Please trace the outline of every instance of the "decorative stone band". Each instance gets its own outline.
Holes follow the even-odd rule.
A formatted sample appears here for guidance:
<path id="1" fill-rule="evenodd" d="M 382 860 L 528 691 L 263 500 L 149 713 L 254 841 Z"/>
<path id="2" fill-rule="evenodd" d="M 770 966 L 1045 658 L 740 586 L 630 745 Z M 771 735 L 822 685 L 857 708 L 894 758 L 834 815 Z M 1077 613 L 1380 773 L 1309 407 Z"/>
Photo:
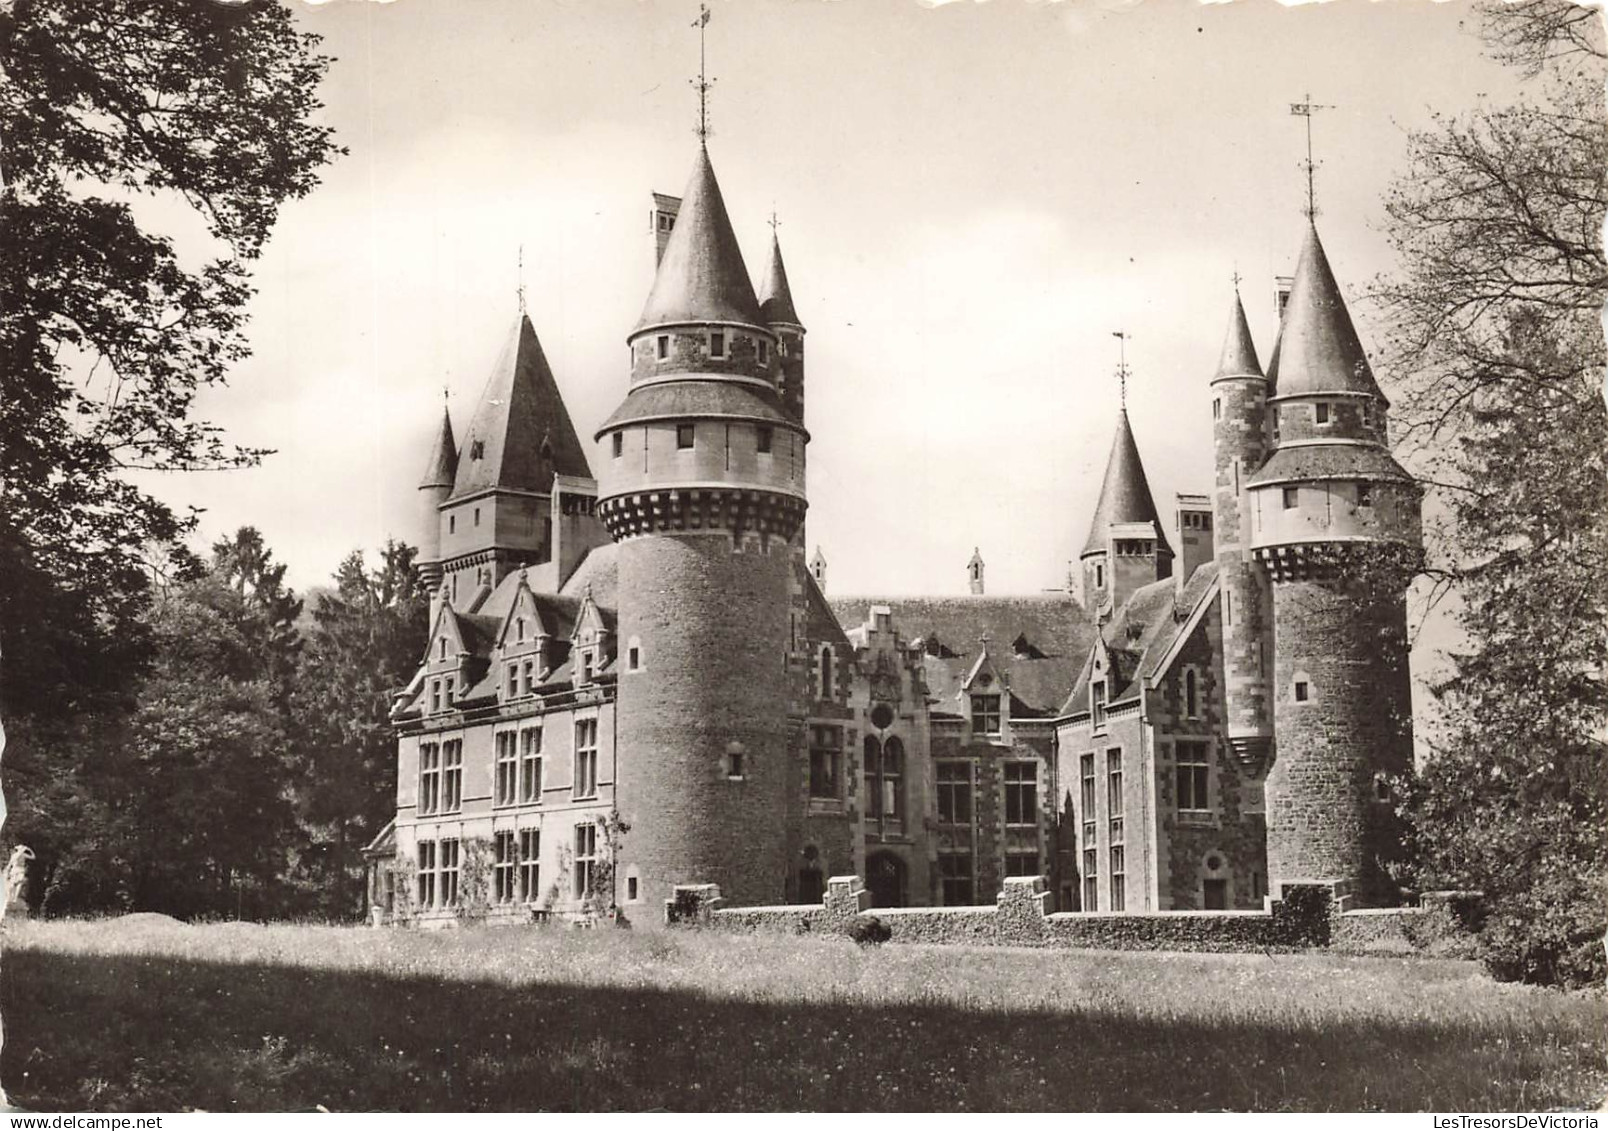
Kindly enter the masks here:
<path id="1" fill-rule="evenodd" d="M 798 496 L 750 489 L 717 487 L 678 488 L 667 487 L 613 496 L 599 502 L 596 514 L 616 541 L 653 534 L 722 530 L 738 535 L 750 532 L 790 539 L 802 524 L 808 503 Z"/>
<path id="2" fill-rule="evenodd" d="M 1340 578 L 1354 578 L 1363 573 L 1374 575 L 1399 575 L 1400 584 L 1405 585 L 1407 577 L 1418 569 L 1423 559 L 1422 547 L 1367 538 L 1347 541 L 1322 541 L 1291 543 L 1255 548 L 1255 555 L 1274 582 L 1298 580 L 1328 580 Z"/>

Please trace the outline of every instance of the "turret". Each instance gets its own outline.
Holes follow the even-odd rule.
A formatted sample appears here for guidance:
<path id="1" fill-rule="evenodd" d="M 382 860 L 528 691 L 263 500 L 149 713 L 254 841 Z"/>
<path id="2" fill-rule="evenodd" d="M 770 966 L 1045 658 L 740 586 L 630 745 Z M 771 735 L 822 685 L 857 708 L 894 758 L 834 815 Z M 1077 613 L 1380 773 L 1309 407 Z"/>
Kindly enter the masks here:
<path id="1" fill-rule="evenodd" d="M 1084 604 L 1092 616 L 1103 617 L 1112 615 L 1138 587 L 1171 575 L 1173 552 L 1164 535 L 1125 407 L 1120 411 L 1098 502 L 1080 558 Z"/>
<path id="2" fill-rule="evenodd" d="M 795 574 L 791 540 L 804 520 L 806 431 L 778 397 L 777 331 L 767 322 L 752 288 L 706 148 L 701 145 L 642 316 L 629 338 L 632 380 L 624 401 L 595 434 L 602 445 L 597 511 L 617 545 L 619 636 L 637 641 L 641 667 L 621 673 L 618 689 L 618 797 L 628 832 L 622 843 L 623 859 L 639 869 L 645 900 L 664 900 L 676 883 L 713 882 L 734 902 L 764 902 L 785 889 L 790 866 L 782 833 L 788 804 L 789 618 Z"/>
<path id="3" fill-rule="evenodd" d="M 777 346 L 777 388 L 783 405 L 797 423 L 804 424 L 804 340 L 805 330 L 795 309 L 778 239 L 773 226 L 770 266 L 765 283 L 760 293 L 762 318 L 775 334 Z"/>
<path id="4" fill-rule="evenodd" d="M 984 562 L 980 554 L 980 549 L 974 547 L 974 552 L 967 565 L 968 592 L 972 595 L 980 596 L 984 594 Z"/>
<path id="5" fill-rule="evenodd" d="M 1215 553 L 1218 562 L 1224 642 L 1226 729 L 1231 748 L 1244 766 L 1258 773 L 1271 753 L 1274 730 L 1271 693 L 1272 636 L 1271 599 L 1266 574 L 1252 559 L 1249 544 L 1248 494 L 1252 477 L 1261 467 L 1269 454 L 1269 430 L 1267 426 L 1267 380 L 1260 367 L 1241 300 L 1236 292 L 1220 360 L 1211 383 L 1213 403 Z"/>
<path id="6" fill-rule="evenodd" d="M 440 508 L 450 493 L 456 473 L 457 453 L 449 411 L 444 407 L 441 427 L 429 457 L 424 475 L 419 485 L 420 501 L 418 537 L 419 547 L 416 565 L 422 585 L 431 595 L 432 603 L 436 601 L 442 576 L 441 553 L 441 520 Z M 431 619 L 433 625 L 436 611 L 433 606 Z"/>
<path id="7" fill-rule="evenodd" d="M 1343 880 L 1364 903 L 1389 903 L 1397 894 L 1385 868 L 1402 850 L 1388 780 L 1412 768 L 1411 705 L 1405 606 L 1406 586 L 1421 557 L 1420 489 L 1386 448 L 1386 401 L 1375 380 L 1314 226 L 1307 233 L 1268 377 L 1270 412 L 1276 420 L 1275 449 L 1249 482 L 1250 546 L 1272 583 L 1274 756 L 1267 783 L 1268 859 L 1272 888 L 1297 880 Z"/>

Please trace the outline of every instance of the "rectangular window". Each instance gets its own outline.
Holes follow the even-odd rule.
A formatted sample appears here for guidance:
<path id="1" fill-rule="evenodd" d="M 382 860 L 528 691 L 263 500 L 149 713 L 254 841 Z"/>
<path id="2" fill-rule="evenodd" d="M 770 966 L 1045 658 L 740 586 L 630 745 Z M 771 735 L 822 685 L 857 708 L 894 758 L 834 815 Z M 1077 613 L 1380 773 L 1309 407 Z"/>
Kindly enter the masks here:
<path id="1" fill-rule="evenodd" d="M 1125 911 L 1125 854 L 1123 846 L 1113 845 L 1109 850 L 1109 873 L 1110 911 Z"/>
<path id="2" fill-rule="evenodd" d="M 1095 759 L 1094 753 L 1085 753 L 1080 758 L 1081 783 L 1080 794 L 1080 816 L 1083 826 L 1085 845 L 1092 845 L 1095 837 L 1096 805 Z"/>
<path id="3" fill-rule="evenodd" d="M 1315 416 L 1317 424 L 1327 424 L 1330 420 L 1330 406 L 1326 403 L 1321 403 L 1315 404 Z"/>
<path id="4" fill-rule="evenodd" d="M 1001 733 L 1001 696 L 996 694 L 971 695 L 972 729 L 975 733 L 987 735 L 997 735 Z"/>
<path id="5" fill-rule="evenodd" d="M 1086 847 L 1083 853 L 1083 891 L 1082 910 L 1088 912 L 1096 911 L 1098 907 L 1097 853 L 1095 847 Z"/>
<path id="6" fill-rule="evenodd" d="M 455 838 L 441 840 L 438 847 L 439 859 L 439 893 L 441 906 L 452 907 L 457 905 L 459 896 L 460 856 L 460 841 Z"/>
<path id="7" fill-rule="evenodd" d="M 695 426 L 691 424 L 678 424 L 676 430 L 677 448 L 685 450 L 694 448 Z"/>
<path id="8" fill-rule="evenodd" d="M 973 905 L 975 899 L 974 892 L 972 856 L 966 852 L 939 852 L 938 860 L 943 905 L 952 907 Z"/>
<path id="9" fill-rule="evenodd" d="M 712 359 L 724 359 L 726 355 L 726 334 L 721 331 L 712 331 L 709 336 L 709 354 Z"/>
<path id="10" fill-rule="evenodd" d="M 1010 877 L 1035 876 L 1040 874 L 1039 863 L 1039 855 L 1037 851 L 1019 850 L 1015 850 L 1006 852 L 1005 861 L 1005 876 Z"/>
<path id="11" fill-rule="evenodd" d="M 535 668 L 534 661 L 526 661 L 523 665 L 523 686 L 525 695 L 530 695 L 534 693 L 535 687 Z"/>
<path id="12" fill-rule="evenodd" d="M 1359 507 L 1372 507 L 1372 499 L 1371 484 L 1367 483 L 1359 483 L 1357 486 L 1357 503 Z"/>
<path id="13" fill-rule="evenodd" d="M 455 677 L 449 676 L 445 679 L 444 696 L 445 705 L 448 709 L 452 706 L 455 696 Z"/>
<path id="14" fill-rule="evenodd" d="M 658 360 L 665 360 L 669 358 L 670 352 L 670 339 L 668 335 L 658 335 L 656 338 L 656 355 Z"/>
<path id="15" fill-rule="evenodd" d="M 574 881 L 574 894 L 577 899 L 583 898 L 593 893 L 597 858 L 597 825 L 589 821 L 575 826 Z"/>
<path id="16" fill-rule="evenodd" d="M 1299 502 L 1299 489 L 1295 487 L 1284 487 L 1282 493 L 1282 504 L 1284 509 L 1293 509 L 1297 507 Z"/>
<path id="17" fill-rule="evenodd" d="M 436 846 L 434 841 L 424 840 L 417 844 L 417 903 L 422 910 L 433 907 L 435 903 L 435 886 Z"/>
<path id="18" fill-rule="evenodd" d="M 597 792 L 598 766 L 597 735 L 597 718 L 577 720 L 575 727 L 575 749 L 573 795 L 578 798 L 595 796 Z"/>
<path id="19" fill-rule="evenodd" d="M 452 740 L 444 743 L 442 749 L 441 796 L 441 812 L 446 813 L 460 812 L 462 805 L 462 741 Z"/>
<path id="20" fill-rule="evenodd" d="M 520 802 L 527 804 L 539 804 L 542 799 L 542 730 L 539 726 L 526 729 L 520 732 Z"/>
<path id="21" fill-rule="evenodd" d="M 1005 765 L 1004 769 L 1006 825 L 1032 825 L 1037 823 L 1037 765 L 1031 762 L 1012 762 Z"/>
<path id="22" fill-rule="evenodd" d="M 1109 844 L 1120 844 L 1123 839 L 1125 810 L 1124 805 L 1122 752 L 1119 747 L 1107 751 L 1108 775 L 1108 808 Z"/>
<path id="23" fill-rule="evenodd" d="M 518 764 L 517 731 L 505 730 L 495 733 L 494 805 L 504 806 L 515 804 L 517 796 L 516 791 Z"/>
<path id="24" fill-rule="evenodd" d="M 429 815 L 438 812 L 440 796 L 440 747 L 434 743 L 424 743 L 419 746 L 419 783 L 417 813 L 421 815 Z"/>
<path id="25" fill-rule="evenodd" d="M 969 825 L 972 819 L 972 804 L 973 772 L 971 763 L 963 761 L 940 761 L 936 767 L 938 821 L 946 824 Z"/>
<path id="26" fill-rule="evenodd" d="M 1092 684 L 1090 689 L 1092 726 L 1097 731 L 1105 729 L 1107 719 L 1106 690 L 1105 681 L 1097 681 Z"/>
<path id="27" fill-rule="evenodd" d="M 518 695 L 518 664 L 509 664 L 506 670 L 506 698 L 512 699 Z"/>
<path id="28" fill-rule="evenodd" d="M 499 904 L 511 903 L 515 899 L 517 860 L 517 847 L 515 835 L 512 831 L 501 831 L 494 834 L 493 891 L 493 901 Z"/>
<path id="29" fill-rule="evenodd" d="M 611 438 L 612 450 L 612 456 L 617 459 L 623 457 L 623 432 L 614 432 Z"/>
<path id="30" fill-rule="evenodd" d="M 628 669 L 632 671 L 636 671 L 640 669 L 640 647 L 633 645 L 628 650 Z"/>
<path id="31" fill-rule="evenodd" d="M 769 426 L 759 426 L 757 430 L 757 452 L 762 453 L 771 453 L 773 444 L 773 429 Z"/>
<path id="32" fill-rule="evenodd" d="M 813 726 L 811 730 L 810 769 L 809 791 L 812 798 L 835 799 L 839 797 L 839 775 L 841 740 L 841 732 L 837 727 L 825 726 Z"/>
<path id="33" fill-rule="evenodd" d="M 1294 699 L 1298 702 L 1306 702 L 1309 698 L 1309 686 L 1307 682 L 1303 680 L 1296 680 L 1294 683 Z"/>
<path id="34" fill-rule="evenodd" d="M 441 681 L 438 679 L 431 681 L 431 704 L 430 709 L 432 713 L 439 712 L 442 707 L 441 686 Z"/>
<path id="35" fill-rule="evenodd" d="M 526 829 L 519 832 L 519 900 L 529 903 L 534 902 L 540 897 L 539 878 L 540 843 L 540 829 Z"/>
<path id="36" fill-rule="evenodd" d="M 1360 404 L 1360 419 L 1363 426 L 1371 426 L 1371 402 L 1365 399 Z"/>
<path id="37" fill-rule="evenodd" d="M 759 339 L 757 344 L 758 354 L 758 360 L 761 365 L 767 365 L 769 361 L 769 344 L 767 340 L 763 339 Z"/>
<path id="38" fill-rule="evenodd" d="M 1220 419 L 1221 415 L 1221 403 L 1220 399 L 1214 399 L 1213 404 L 1213 419 Z"/>
<path id="39" fill-rule="evenodd" d="M 1178 741 L 1176 745 L 1176 770 L 1177 806 L 1180 811 L 1209 811 L 1208 791 L 1209 769 L 1206 743 Z"/>

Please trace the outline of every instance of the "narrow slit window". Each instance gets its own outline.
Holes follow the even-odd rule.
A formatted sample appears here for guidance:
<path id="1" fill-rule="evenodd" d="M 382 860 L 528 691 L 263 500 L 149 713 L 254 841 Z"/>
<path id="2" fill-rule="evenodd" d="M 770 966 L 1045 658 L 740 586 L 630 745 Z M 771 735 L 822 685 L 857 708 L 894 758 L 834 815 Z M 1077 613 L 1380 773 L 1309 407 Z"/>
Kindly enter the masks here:
<path id="1" fill-rule="evenodd" d="M 657 360 L 663 361 L 669 358 L 670 352 L 670 340 L 668 335 L 658 335 L 656 341 L 656 354 Z"/>

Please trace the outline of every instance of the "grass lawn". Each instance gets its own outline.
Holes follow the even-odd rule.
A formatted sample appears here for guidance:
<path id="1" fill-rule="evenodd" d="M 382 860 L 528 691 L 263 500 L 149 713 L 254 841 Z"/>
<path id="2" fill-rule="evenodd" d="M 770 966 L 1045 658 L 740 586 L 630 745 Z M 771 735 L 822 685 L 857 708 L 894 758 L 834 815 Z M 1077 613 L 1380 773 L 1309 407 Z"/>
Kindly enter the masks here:
<path id="1" fill-rule="evenodd" d="M 152 915 L 115 921 L 6 923 L 0 957 L 1 1081 L 14 1104 L 38 1110 L 474 1109 L 1141 1110 L 1527 1110 L 1599 1106 L 1608 1090 L 1608 1000 L 1491 982 L 1472 963 L 1320 955 L 1188 955 L 889 946 L 863 951 L 839 939 L 530 928 L 482 928 L 430 933 L 313 926 L 183 925 Z"/>

